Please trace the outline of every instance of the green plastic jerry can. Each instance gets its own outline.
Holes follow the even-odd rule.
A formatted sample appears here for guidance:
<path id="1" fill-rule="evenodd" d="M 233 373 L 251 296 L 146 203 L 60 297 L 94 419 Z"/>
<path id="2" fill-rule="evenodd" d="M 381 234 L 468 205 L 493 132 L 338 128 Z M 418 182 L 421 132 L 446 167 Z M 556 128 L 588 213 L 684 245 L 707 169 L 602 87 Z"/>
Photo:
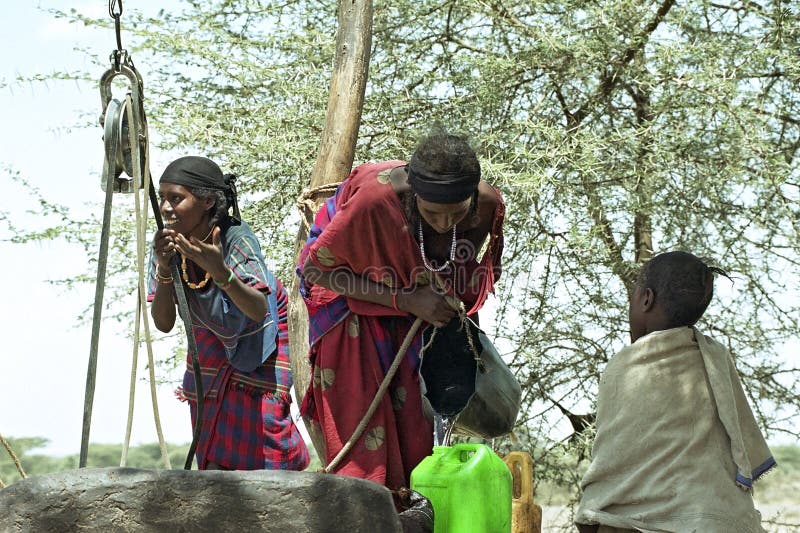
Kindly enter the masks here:
<path id="1" fill-rule="evenodd" d="M 425 458 L 411 473 L 411 488 L 430 499 L 434 510 L 434 533 L 509 533 L 511 528 L 512 486 L 512 476 L 504 461 L 485 444 L 460 443 L 450 447 L 440 446 L 433 447 L 433 455 Z"/>

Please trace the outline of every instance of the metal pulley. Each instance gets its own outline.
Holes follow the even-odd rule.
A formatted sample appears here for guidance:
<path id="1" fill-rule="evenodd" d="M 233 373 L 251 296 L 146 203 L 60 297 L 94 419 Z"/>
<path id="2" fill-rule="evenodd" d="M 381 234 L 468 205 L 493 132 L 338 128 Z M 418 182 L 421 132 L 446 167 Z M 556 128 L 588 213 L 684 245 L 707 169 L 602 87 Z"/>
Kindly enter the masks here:
<path id="1" fill-rule="evenodd" d="M 100 118 L 100 122 L 104 129 L 105 160 L 101 187 L 104 192 L 109 182 L 109 173 L 113 178 L 113 192 L 128 193 L 134 192 L 133 176 L 135 171 L 133 167 L 133 144 L 138 141 L 140 158 L 139 169 L 146 169 L 147 135 L 146 120 L 142 103 L 142 81 L 125 50 L 123 50 L 112 53 L 112 68 L 105 72 L 100 80 L 101 97 L 104 111 Z M 125 99 L 121 101 L 113 98 L 111 88 L 112 81 L 118 76 L 125 76 L 131 85 Z M 132 126 L 128 118 L 131 114 L 135 118 Z M 129 177 L 122 177 L 123 172 Z"/>

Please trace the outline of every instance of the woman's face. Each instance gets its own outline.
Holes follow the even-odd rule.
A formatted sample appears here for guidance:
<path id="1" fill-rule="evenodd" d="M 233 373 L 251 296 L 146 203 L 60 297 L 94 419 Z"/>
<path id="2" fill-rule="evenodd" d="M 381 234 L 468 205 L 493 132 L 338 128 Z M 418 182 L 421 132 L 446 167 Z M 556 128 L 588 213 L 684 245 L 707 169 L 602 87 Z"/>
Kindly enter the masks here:
<path id="1" fill-rule="evenodd" d="M 193 235 L 201 239 L 205 237 L 208 232 L 207 222 L 209 218 L 209 211 L 213 204 L 213 199 L 202 199 L 193 195 L 187 187 L 170 183 L 161 183 L 159 187 L 160 209 L 165 227 L 183 235 L 188 238 Z"/>
<path id="2" fill-rule="evenodd" d="M 444 233 L 449 231 L 466 217 L 470 210 L 472 197 L 468 198 L 460 203 L 452 204 L 445 204 L 429 202 L 417 196 L 417 207 L 422 218 L 438 233 Z"/>

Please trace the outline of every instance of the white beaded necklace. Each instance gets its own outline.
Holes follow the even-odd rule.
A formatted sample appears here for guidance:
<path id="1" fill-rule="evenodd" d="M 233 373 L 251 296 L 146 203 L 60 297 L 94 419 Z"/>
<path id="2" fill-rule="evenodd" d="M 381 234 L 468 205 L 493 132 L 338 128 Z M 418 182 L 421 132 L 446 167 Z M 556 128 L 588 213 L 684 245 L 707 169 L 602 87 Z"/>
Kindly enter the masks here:
<path id="1" fill-rule="evenodd" d="M 452 231 L 452 240 L 450 248 L 450 253 L 449 260 L 444 262 L 440 267 L 433 267 L 429 262 L 426 255 L 424 244 L 424 237 L 421 219 L 418 226 L 419 244 L 421 255 L 425 268 L 432 272 L 441 272 L 447 267 L 449 263 L 453 262 L 455 258 L 456 248 L 456 225 L 453 226 Z"/>

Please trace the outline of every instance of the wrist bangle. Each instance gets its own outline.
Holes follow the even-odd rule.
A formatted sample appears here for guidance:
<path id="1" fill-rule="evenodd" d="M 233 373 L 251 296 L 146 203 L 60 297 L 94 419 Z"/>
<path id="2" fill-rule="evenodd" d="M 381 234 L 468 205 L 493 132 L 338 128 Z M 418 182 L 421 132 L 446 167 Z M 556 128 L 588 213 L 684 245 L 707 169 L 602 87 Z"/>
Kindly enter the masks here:
<path id="1" fill-rule="evenodd" d="M 171 274 L 171 272 L 169 276 L 162 275 L 159 271 L 158 266 L 156 269 L 156 278 L 159 284 L 170 284 L 173 282 L 173 278 Z"/>
<path id="2" fill-rule="evenodd" d="M 218 287 L 223 290 L 225 290 L 229 288 L 232 282 L 235 277 L 233 270 L 229 268 L 228 271 L 229 271 L 229 275 L 226 281 L 224 282 L 219 282 L 215 279 L 213 280 L 215 284 Z"/>
<path id="3" fill-rule="evenodd" d="M 398 292 L 396 291 L 392 293 L 392 306 L 394 310 L 399 311 L 401 311 L 400 310 L 397 304 L 397 296 Z"/>

